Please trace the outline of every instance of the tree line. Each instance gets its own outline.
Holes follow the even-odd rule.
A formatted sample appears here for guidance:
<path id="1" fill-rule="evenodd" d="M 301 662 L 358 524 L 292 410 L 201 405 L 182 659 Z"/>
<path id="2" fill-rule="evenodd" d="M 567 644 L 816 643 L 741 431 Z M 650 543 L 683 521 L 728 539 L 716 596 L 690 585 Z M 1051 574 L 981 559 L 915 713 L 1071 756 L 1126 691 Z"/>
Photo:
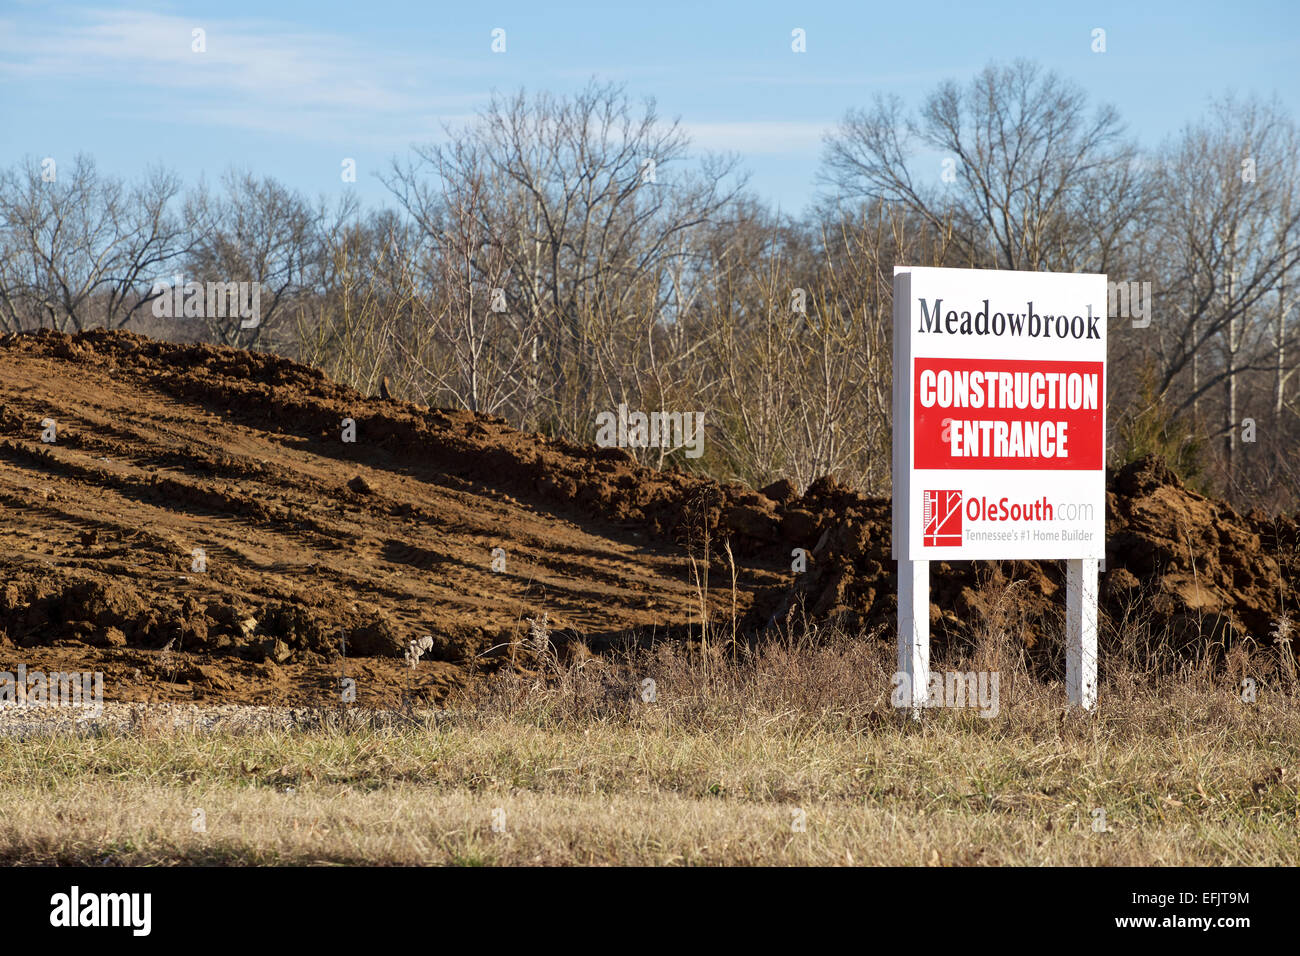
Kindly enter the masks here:
<path id="1" fill-rule="evenodd" d="M 707 440 L 699 459 L 665 447 L 628 450 L 649 465 L 687 468 L 758 486 L 786 476 L 802 487 L 826 472 L 869 494 L 889 493 L 892 275 L 894 264 L 1104 273 L 1117 284 L 1109 322 L 1111 370 L 1108 388 L 1111 461 L 1158 451 L 1191 483 L 1241 502 L 1294 508 L 1300 500 L 1300 348 L 1295 288 L 1300 277 L 1300 147 L 1295 120 L 1276 101 L 1224 97 L 1164 142 L 1142 149 L 1115 109 L 1090 102 L 1082 88 L 1030 61 L 991 65 L 966 82 L 942 82 L 916 105 L 883 95 L 848 113 L 826 138 L 815 202 L 802 215 L 779 214 L 752 192 L 738 157 L 695 151 L 682 127 L 618 85 L 593 82 L 579 93 L 497 96 L 468 124 L 393 161 L 380 175 L 392 202 L 365 210 L 348 188 L 314 201 L 274 179 L 240 169 L 187 190 L 173 172 L 151 168 L 130 183 L 103 174 L 83 155 L 64 167 L 32 158 L 0 173 L 0 330 L 128 328 L 155 336 L 273 350 L 311 363 L 370 394 L 386 375 L 396 397 L 503 417 L 519 427 L 582 442 L 594 440 L 597 415 L 623 405 L 646 412 L 704 411 Z M 259 282 L 261 316 L 252 328 L 236 315 L 158 318 L 159 281 Z"/>

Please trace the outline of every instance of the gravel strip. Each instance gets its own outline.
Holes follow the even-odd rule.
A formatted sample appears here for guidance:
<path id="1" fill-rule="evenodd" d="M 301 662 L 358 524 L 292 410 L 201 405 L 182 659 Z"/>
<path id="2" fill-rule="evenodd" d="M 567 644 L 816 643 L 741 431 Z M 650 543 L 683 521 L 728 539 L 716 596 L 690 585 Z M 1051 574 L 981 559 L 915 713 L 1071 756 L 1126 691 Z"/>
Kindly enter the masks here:
<path id="1" fill-rule="evenodd" d="M 409 714 L 392 711 L 355 708 L 336 710 L 302 707 L 278 707 L 232 704 L 205 705 L 168 703 L 104 703 L 100 709 L 45 705 L 23 705 L 8 703 L 0 705 L 0 735 L 20 738 L 43 737 L 61 734 L 123 736 L 154 732 L 252 732 L 270 730 L 303 730 L 324 728 L 351 729 L 409 724 L 413 718 L 422 723 L 439 712 L 419 710 Z"/>

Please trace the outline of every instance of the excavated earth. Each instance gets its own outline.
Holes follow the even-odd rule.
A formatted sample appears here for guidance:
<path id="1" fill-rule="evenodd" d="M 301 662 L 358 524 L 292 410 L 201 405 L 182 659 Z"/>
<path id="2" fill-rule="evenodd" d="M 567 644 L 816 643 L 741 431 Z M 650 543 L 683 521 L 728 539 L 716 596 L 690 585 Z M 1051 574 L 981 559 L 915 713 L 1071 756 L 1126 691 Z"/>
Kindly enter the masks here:
<path id="1" fill-rule="evenodd" d="M 441 701 L 454 690 L 504 669 L 535 670 L 540 629 L 561 658 L 570 660 L 624 641 L 697 634 L 702 611 L 753 638 L 807 619 L 887 632 L 896 610 L 887 500 L 860 497 L 828 476 L 800 495 L 787 481 L 756 491 L 688 475 L 639 467 L 623 451 L 547 440 L 488 417 L 366 397 L 310 368 L 271 354 L 163 343 L 129 333 L 98 330 L 73 336 L 47 332 L 0 337 L 0 670 L 103 671 L 106 700 L 276 704 L 337 704 L 341 676 L 354 679 L 358 706 Z M 1252 637 L 1261 643 L 1288 638 L 1300 575 L 1298 516 L 1243 515 L 1185 488 L 1157 460 L 1143 460 L 1109 477 L 1107 566 L 1101 589 L 1106 625 L 1137 624 L 1178 650 Z M 1025 641 L 1040 650 L 1058 639 L 1063 574 L 1056 563 L 934 565 L 931 615 L 938 643 L 1012 611 Z M 429 637 L 415 667 L 404 660 L 411 643 Z M 791 570 L 795 548 L 807 550 L 807 570 Z"/>

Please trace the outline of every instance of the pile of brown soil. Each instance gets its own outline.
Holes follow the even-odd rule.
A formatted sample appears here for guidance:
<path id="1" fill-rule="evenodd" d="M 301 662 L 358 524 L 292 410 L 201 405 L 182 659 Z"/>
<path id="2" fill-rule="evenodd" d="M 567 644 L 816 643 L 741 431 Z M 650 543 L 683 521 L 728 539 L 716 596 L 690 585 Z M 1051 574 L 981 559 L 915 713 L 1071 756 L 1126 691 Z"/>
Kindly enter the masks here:
<path id="1" fill-rule="evenodd" d="M 1294 637 L 1300 574 L 1300 527 L 1296 516 L 1238 515 L 1231 507 L 1190 490 L 1157 459 L 1147 457 L 1108 475 L 1107 514 L 1107 557 L 1100 590 L 1103 615 L 1113 628 L 1127 622 L 1160 637 L 1176 650 L 1249 637 L 1266 644 L 1284 633 Z M 751 623 L 803 614 L 816 619 L 834 618 L 851 628 L 892 626 L 896 613 L 896 572 L 890 557 L 890 505 L 887 499 L 863 499 L 826 478 L 811 487 L 799 507 L 812 515 L 812 566 L 791 587 L 759 597 L 751 611 Z M 1032 644 L 1058 631 L 1064 606 L 1064 563 L 1020 561 L 936 563 L 931 568 L 931 622 L 936 629 L 960 632 L 991 613 L 990 601 L 1010 601 L 1024 621 L 1026 639 Z"/>
<path id="2" fill-rule="evenodd" d="M 49 332 L 0 338 L 0 647 L 6 657 L 102 669 L 123 700 L 160 694 L 266 703 L 330 698 L 345 667 L 358 681 L 358 702 L 386 706 L 412 695 L 436 700 L 477 674 L 532 666 L 540 645 L 576 655 L 634 634 L 682 634 L 699 625 L 701 590 L 713 621 L 737 612 L 752 635 L 797 613 L 854 627 L 891 626 L 896 606 L 887 499 L 866 499 L 825 477 L 801 495 L 786 481 L 757 492 L 683 473 L 639 468 L 626 453 L 523 434 L 498 419 L 367 397 L 287 358 L 224 348 L 167 344 L 123 332 L 94 331 L 71 337 Z M 1267 640 L 1293 610 L 1300 555 L 1296 519 L 1243 515 L 1186 489 L 1156 461 L 1144 461 L 1111 476 L 1103 602 L 1111 616 L 1140 613 L 1175 645 L 1245 634 Z M 1060 566 L 1018 561 L 997 567 L 937 564 L 932 571 L 932 618 L 955 631 L 988 612 L 980 574 L 1014 578 L 1031 642 L 1051 633 L 1062 599 Z M 431 646 L 414 669 L 402 660 L 411 641 L 429 635 Z M 807 570 L 791 570 L 795 548 L 807 551 Z"/>

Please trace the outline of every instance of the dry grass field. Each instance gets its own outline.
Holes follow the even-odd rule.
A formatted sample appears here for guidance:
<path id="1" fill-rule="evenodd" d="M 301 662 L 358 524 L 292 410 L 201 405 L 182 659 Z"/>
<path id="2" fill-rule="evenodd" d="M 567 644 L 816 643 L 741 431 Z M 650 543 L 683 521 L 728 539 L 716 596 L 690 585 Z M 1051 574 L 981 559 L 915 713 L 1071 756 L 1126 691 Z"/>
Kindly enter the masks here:
<path id="1" fill-rule="evenodd" d="M 555 662 L 546 677 L 499 678 L 441 711 L 388 712 L 355 727 L 329 711 L 312 712 L 293 729 L 180 731 L 145 718 L 123 732 L 0 739 L 0 856 L 7 864 L 902 865 L 1295 865 L 1300 862 L 1300 713 L 1287 663 L 1235 654 L 1226 673 L 1196 664 L 1145 671 L 1119 662 L 1104 670 L 1100 707 L 1091 715 L 1066 713 L 1062 687 L 1032 679 L 1013 655 L 989 643 L 953 664 L 959 668 L 997 667 L 1001 675 L 999 713 L 990 719 L 973 710 L 935 709 L 915 721 L 888 704 L 893 658 L 888 642 L 814 633 L 738 655 L 672 644 L 620 658 Z M 1256 701 L 1243 701 L 1238 674 L 1261 673 Z"/>

